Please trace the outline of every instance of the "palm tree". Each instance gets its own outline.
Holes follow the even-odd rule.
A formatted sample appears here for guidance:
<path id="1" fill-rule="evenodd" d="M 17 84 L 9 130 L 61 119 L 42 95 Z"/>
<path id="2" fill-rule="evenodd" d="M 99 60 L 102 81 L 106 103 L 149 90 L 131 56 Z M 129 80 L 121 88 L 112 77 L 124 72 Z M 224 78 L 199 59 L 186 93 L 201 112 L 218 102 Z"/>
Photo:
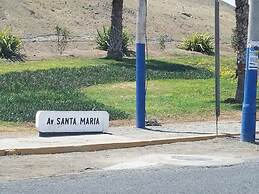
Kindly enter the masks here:
<path id="1" fill-rule="evenodd" d="M 236 38 L 237 44 L 236 42 L 237 58 L 237 74 L 238 80 L 236 92 L 235 99 L 236 102 L 241 103 L 243 102 L 244 88 L 245 67 L 246 59 L 247 36 L 248 32 L 248 27 L 249 7 L 248 0 L 235 0 L 236 4 L 236 10 L 235 8 L 236 18 Z"/>
<path id="2" fill-rule="evenodd" d="M 107 57 L 110 58 L 117 60 L 122 60 L 123 55 L 122 46 L 122 34 L 123 28 L 122 23 L 123 17 L 122 19 L 123 11 L 123 0 L 113 0 L 112 3 L 112 7 L 111 26 L 111 32 L 109 42 L 109 46 L 108 50 Z"/>

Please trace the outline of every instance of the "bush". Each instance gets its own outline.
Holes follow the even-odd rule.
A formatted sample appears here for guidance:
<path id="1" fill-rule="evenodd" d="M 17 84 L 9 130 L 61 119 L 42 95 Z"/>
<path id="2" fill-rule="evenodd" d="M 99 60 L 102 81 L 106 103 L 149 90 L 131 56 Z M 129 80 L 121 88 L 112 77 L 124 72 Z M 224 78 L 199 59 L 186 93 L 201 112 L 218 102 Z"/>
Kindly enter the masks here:
<path id="1" fill-rule="evenodd" d="M 61 56 L 62 54 L 66 48 L 67 46 L 70 35 L 70 33 L 67 29 L 67 28 L 56 25 L 58 26 L 55 27 L 57 39 L 57 49 Z"/>
<path id="2" fill-rule="evenodd" d="M 214 39 L 213 35 L 206 33 L 195 33 L 183 39 L 183 41 L 179 47 L 186 50 L 199 52 L 205 54 L 212 55 L 214 52 L 214 46 L 213 41 L 214 43 Z"/>
<path id="3" fill-rule="evenodd" d="M 5 28 L 4 30 L 0 31 L 0 57 L 3 58 L 13 60 L 21 60 L 22 58 L 20 51 L 22 47 L 22 42 L 20 38 L 12 34 L 12 32 L 10 28 Z"/>
<path id="4" fill-rule="evenodd" d="M 109 40 L 111 33 L 111 28 L 109 28 L 103 27 L 102 31 L 97 30 L 97 36 L 96 38 L 97 48 L 101 50 L 107 51 L 109 47 Z M 130 49 L 129 51 L 129 46 L 132 44 L 133 40 L 133 39 L 128 32 L 124 31 L 123 32 L 122 39 L 123 37 L 122 43 L 122 47 L 123 55 L 127 56 L 131 56 L 134 52 L 133 53 Z"/>
<path id="5" fill-rule="evenodd" d="M 166 41 L 168 37 L 167 35 L 160 35 L 158 41 L 159 41 L 159 45 L 161 50 L 165 50 L 166 46 Z"/>

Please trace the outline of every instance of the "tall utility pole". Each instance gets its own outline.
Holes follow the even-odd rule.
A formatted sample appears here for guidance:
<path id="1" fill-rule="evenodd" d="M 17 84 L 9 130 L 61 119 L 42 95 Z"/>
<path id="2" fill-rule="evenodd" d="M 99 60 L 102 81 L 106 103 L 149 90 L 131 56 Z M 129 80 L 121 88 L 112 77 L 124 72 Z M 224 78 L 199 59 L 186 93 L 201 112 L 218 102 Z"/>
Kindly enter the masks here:
<path id="1" fill-rule="evenodd" d="M 146 94 L 145 84 L 146 80 L 146 74 L 145 53 L 146 31 L 146 26 L 147 4 L 147 0 L 138 0 L 138 5 L 137 24 L 136 45 L 136 127 L 139 128 L 145 128 L 145 116 L 146 112 L 145 108 Z"/>
<path id="2" fill-rule="evenodd" d="M 244 98 L 243 107 L 242 120 L 241 137 L 241 141 L 248 142 L 255 142 L 256 124 L 256 102 L 257 80 L 258 61 L 259 41 L 259 0 L 250 0 L 249 2 L 250 6 L 249 17 L 248 40 L 247 52 L 246 65 L 245 79 Z"/>
<path id="3" fill-rule="evenodd" d="M 218 122 L 220 114 L 220 26 L 219 7 L 219 0 L 215 0 L 215 103 L 216 121 L 216 135 L 218 135 Z"/>

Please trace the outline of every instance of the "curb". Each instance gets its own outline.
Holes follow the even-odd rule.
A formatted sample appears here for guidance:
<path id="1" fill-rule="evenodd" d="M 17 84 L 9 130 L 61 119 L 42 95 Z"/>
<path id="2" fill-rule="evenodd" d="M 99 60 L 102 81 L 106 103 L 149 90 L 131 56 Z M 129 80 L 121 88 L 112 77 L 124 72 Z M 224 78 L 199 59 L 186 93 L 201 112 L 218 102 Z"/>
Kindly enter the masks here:
<path id="1" fill-rule="evenodd" d="M 62 146 L 52 147 L 30 148 L 26 148 L 12 149 L 0 150 L 0 156 L 21 155 L 30 155 L 51 154 L 59 154 L 63 153 L 80 152 L 89 152 L 116 149 L 130 148 L 157 145 L 169 144 L 183 142 L 191 142 L 208 140 L 218 138 L 231 137 L 237 135 L 227 134 L 222 134 L 217 136 L 216 135 L 200 136 L 193 137 L 173 138 L 162 139 L 144 140 L 135 141 L 123 142 L 114 143 L 94 144 L 83 145 L 73 146 Z"/>

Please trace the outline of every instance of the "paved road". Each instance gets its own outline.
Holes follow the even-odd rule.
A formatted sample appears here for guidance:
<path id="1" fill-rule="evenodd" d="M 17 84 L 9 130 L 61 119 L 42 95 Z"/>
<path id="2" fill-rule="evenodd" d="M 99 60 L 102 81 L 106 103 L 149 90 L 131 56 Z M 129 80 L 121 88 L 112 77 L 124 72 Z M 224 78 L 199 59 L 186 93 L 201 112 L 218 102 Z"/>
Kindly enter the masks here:
<path id="1" fill-rule="evenodd" d="M 216 167 L 186 167 L 164 166 L 158 166 L 150 168 L 125 170 L 112 170 L 92 171 L 81 174 L 47 178 L 6 182 L 0 182 L 0 193 L 3 194 L 73 194 L 83 194 L 87 193 L 91 194 L 100 193 L 117 193 L 124 194 L 143 193 L 147 194 L 152 193 L 175 193 L 198 194 L 207 193 L 245 194 L 254 194 L 259 192 L 259 159 L 257 161 L 230 166 Z"/>
<path id="2" fill-rule="evenodd" d="M 240 143 L 239 138 L 221 138 L 207 141 L 178 143 L 167 145 L 145 147 L 84 153 L 77 153 L 50 155 L 20 156 L 10 156 L 0 157 L 0 194 L 53 194 L 116 193 L 196 193 L 200 194 L 205 193 L 258 193 L 259 189 L 259 146 L 255 144 Z"/>
<path id="3" fill-rule="evenodd" d="M 208 162 L 211 165 L 225 165 L 242 162 L 259 158 L 259 146 L 253 144 L 241 143 L 238 138 L 221 138 L 212 140 L 196 142 L 175 143 L 175 144 L 155 146 L 150 146 L 139 148 L 112 150 L 94 152 L 76 153 L 64 154 L 44 155 L 10 156 L 0 157 L 0 182 L 3 181 L 27 179 L 54 176 L 74 173 L 80 173 L 85 171 L 85 169 L 97 169 L 99 170 L 109 168 L 117 165 L 117 169 L 124 165 L 122 164 L 129 163 L 125 166 L 132 167 L 138 167 L 154 165 L 195 165 L 195 164 L 208 166 Z M 176 155 L 194 155 L 195 158 L 180 158 Z M 197 161 L 197 156 L 211 157 L 202 161 Z"/>

